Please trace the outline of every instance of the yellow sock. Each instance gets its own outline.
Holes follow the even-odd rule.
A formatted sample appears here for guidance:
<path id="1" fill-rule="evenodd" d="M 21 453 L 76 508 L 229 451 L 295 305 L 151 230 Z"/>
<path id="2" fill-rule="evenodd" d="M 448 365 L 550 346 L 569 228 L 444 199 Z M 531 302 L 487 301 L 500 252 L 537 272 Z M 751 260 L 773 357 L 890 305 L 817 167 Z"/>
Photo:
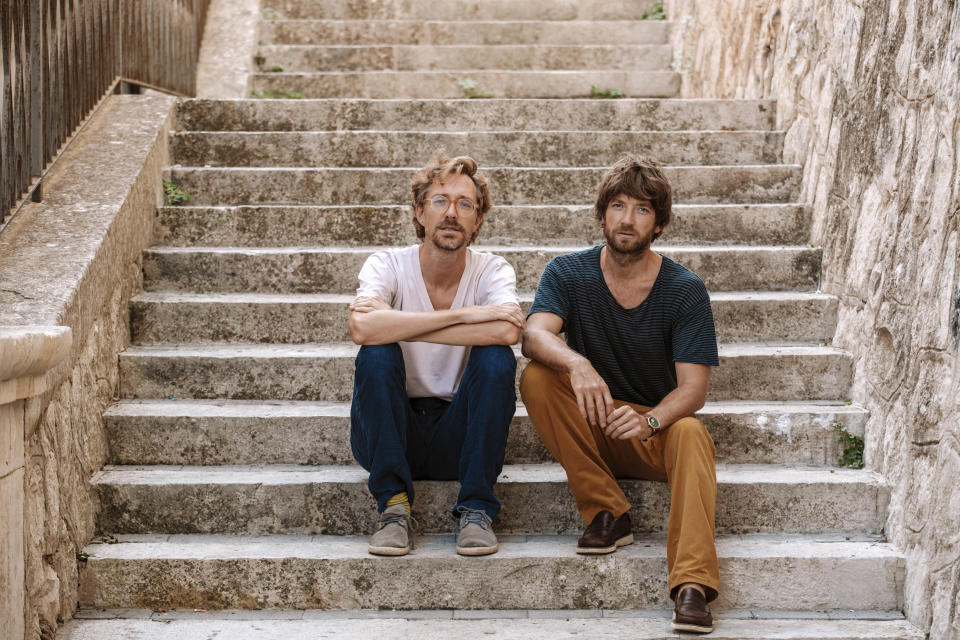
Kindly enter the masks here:
<path id="1" fill-rule="evenodd" d="M 411 507 L 408 496 L 407 492 L 401 492 L 391 497 L 386 503 L 386 507 L 390 507 L 396 505 L 401 504 L 405 507 L 408 514 L 410 513 Z"/>

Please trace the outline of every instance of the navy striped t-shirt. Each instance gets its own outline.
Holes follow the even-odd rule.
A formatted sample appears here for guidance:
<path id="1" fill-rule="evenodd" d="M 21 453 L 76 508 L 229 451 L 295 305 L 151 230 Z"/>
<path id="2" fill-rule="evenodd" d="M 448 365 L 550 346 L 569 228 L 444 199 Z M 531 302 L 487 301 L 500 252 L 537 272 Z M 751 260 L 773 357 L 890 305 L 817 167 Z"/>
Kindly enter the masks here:
<path id="1" fill-rule="evenodd" d="M 719 366 L 714 320 L 707 291 L 701 279 L 687 268 L 664 256 L 659 273 L 647 298 L 634 309 L 624 309 L 616 300 L 605 282 L 600 265 L 601 246 L 557 257 L 550 261 L 542 275 L 530 313 L 549 312 L 562 318 L 568 346 L 588 359 L 607 384 L 614 399 L 653 407 L 677 386 L 675 362 L 697 363 L 712 366 Z"/>

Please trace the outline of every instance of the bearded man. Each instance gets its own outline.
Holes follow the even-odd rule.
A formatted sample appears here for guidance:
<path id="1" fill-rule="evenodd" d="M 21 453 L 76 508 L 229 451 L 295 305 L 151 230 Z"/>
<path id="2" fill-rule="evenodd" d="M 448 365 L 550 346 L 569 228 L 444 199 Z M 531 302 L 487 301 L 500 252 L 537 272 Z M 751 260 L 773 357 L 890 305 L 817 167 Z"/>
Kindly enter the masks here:
<path id="1" fill-rule="evenodd" d="M 515 384 L 516 358 L 510 346 L 518 342 L 524 322 L 516 291 L 515 271 L 502 257 L 470 249 L 491 206 L 488 182 L 470 156 L 451 158 L 440 152 L 414 176 L 411 187 L 414 229 L 421 242 L 409 247 L 376 252 L 367 259 L 359 274 L 359 288 L 350 308 L 349 329 L 354 342 L 361 345 L 356 362 L 351 418 L 351 445 L 356 461 L 370 472 L 368 487 L 376 501 L 379 516 L 367 549 L 373 554 L 394 556 L 408 554 L 413 545 L 410 511 L 414 498 L 413 479 L 458 480 L 462 484 L 451 514 L 460 520 L 456 551 L 461 555 L 476 556 L 497 552 L 498 544 L 492 526 L 501 506 L 492 489 L 502 469 L 509 425 L 516 408 Z"/>
<path id="2" fill-rule="evenodd" d="M 708 293 L 699 276 L 650 248 L 671 220 L 672 190 L 658 163 L 641 157 L 625 157 L 604 175 L 594 209 L 606 239 L 606 244 L 553 259 L 543 273 L 523 335 L 523 353 L 532 360 L 523 373 L 520 390 L 529 415 L 546 446 L 565 469 L 573 497 L 587 527 L 575 550 L 582 554 L 606 554 L 633 542 L 628 502 L 616 478 L 640 478 L 669 482 L 671 497 L 667 544 L 669 594 L 676 602 L 673 625 L 678 630 L 708 633 L 714 628 L 707 602 L 716 598 L 719 580 L 714 534 L 716 483 L 714 441 L 693 414 L 705 404 L 711 367 L 719 365 L 714 324 Z"/>

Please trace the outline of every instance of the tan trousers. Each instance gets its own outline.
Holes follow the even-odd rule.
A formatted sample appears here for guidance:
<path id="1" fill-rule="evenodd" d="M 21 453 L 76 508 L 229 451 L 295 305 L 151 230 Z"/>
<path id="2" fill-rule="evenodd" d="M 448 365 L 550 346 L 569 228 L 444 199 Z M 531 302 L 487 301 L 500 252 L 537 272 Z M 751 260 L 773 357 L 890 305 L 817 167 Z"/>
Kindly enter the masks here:
<path id="1" fill-rule="evenodd" d="M 716 598 L 719 582 L 719 571 L 714 536 L 714 525 L 716 494 L 715 450 L 713 440 L 700 421 L 692 417 L 681 419 L 644 443 L 638 439 L 616 440 L 607 437 L 599 426 L 591 427 L 580 414 L 569 377 L 532 360 L 523 372 L 520 387 L 523 401 L 543 442 L 565 469 L 571 490 L 581 516 L 587 524 L 602 510 L 608 510 L 617 518 L 631 507 L 616 478 L 637 478 L 670 483 L 671 499 L 667 537 L 667 558 L 671 596 L 679 585 L 692 581 L 706 587 L 708 601 Z M 630 404 L 640 413 L 650 408 L 616 400 L 616 407 Z"/>

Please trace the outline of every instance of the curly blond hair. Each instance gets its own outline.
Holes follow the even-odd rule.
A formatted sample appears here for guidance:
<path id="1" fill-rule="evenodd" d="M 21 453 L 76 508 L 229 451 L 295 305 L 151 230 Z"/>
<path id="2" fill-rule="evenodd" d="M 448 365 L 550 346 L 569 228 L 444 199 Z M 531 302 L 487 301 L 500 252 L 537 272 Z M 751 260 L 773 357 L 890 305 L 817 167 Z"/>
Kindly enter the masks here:
<path id="1" fill-rule="evenodd" d="M 451 159 L 442 149 L 436 152 L 430 162 L 416 173 L 411 181 L 412 207 L 414 212 L 413 221 L 417 237 L 423 241 L 425 234 L 425 229 L 416 218 L 416 213 L 423 208 L 428 191 L 433 184 L 442 183 L 454 175 L 464 175 L 470 178 L 474 184 L 477 194 L 478 216 L 482 216 L 490 210 L 492 203 L 487 178 L 479 172 L 476 161 L 469 156 L 459 156 Z M 470 239 L 471 244 L 479 233 L 479 226 Z"/>

